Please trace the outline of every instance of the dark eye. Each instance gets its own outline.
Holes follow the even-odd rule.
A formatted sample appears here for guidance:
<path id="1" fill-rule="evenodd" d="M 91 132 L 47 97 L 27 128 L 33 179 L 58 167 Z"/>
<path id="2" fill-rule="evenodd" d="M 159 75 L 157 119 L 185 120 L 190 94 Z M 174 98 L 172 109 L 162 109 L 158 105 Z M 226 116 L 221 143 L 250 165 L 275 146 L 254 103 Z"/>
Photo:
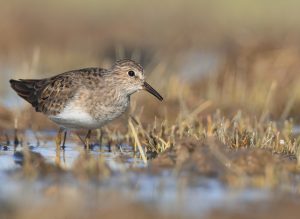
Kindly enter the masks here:
<path id="1" fill-rule="evenodd" d="M 128 75 L 131 77 L 135 76 L 135 72 L 131 70 L 129 72 L 128 70 Z"/>

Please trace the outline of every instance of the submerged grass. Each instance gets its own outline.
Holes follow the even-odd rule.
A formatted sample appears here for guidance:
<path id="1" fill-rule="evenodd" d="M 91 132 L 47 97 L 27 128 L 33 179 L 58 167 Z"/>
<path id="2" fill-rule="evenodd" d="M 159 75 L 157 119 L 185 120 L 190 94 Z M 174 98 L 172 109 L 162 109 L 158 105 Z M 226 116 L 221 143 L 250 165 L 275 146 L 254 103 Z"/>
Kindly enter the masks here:
<path id="1" fill-rule="evenodd" d="M 148 165 L 144 168 L 131 166 L 117 170 L 111 168 L 102 156 L 97 156 L 83 151 L 70 169 L 62 169 L 46 162 L 41 157 L 37 156 L 25 147 L 23 168 L 15 177 L 20 180 L 26 179 L 35 180 L 54 178 L 60 182 L 71 173 L 73 180 L 84 183 L 90 183 L 94 186 L 105 189 L 105 182 L 119 174 L 126 176 L 123 183 L 127 183 L 128 178 L 132 173 L 152 175 L 159 175 L 166 171 L 171 171 L 178 181 L 184 180 L 186 186 L 192 186 L 198 176 L 218 180 L 227 187 L 239 190 L 249 188 L 267 189 L 273 191 L 279 191 L 284 194 L 300 195 L 300 181 L 297 179 L 300 173 L 298 157 L 299 153 L 299 138 L 293 131 L 294 124 L 290 119 L 282 123 L 267 120 L 260 122 L 256 118 L 239 111 L 231 116 L 226 116 L 219 110 L 204 116 L 194 114 L 190 117 L 182 119 L 180 114 L 174 123 L 166 120 L 143 123 L 139 116 L 129 120 L 127 129 L 123 132 L 117 133 L 114 127 L 105 128 L 105 130 L 101 130 L 103 145 L 110 144 L 111 151 L 120 151 L 120 163 L 124 162 L 121 157 L 122 153 L 119 144 L 132 145 L 132 152 L 137 145 L 139 149 L 135 153 Z M 135 215 L 143 214 L 139 218 L 147 218 L 151 215 L 160 218 L 166 218 L 173 217 L 172 213 L 168 214 L 155 213 L 141 205 L 137 206 L 135 202 L 112 198 L 118 196 L 111 192 L 108 185 L 106 193 L 100 192 L 97 199 L 92 199 L 100 205 L 106 205 L 98 197 L 111 197 L 106 201 L 107 206 L 118 203 L 118 211 L 122 212 L 123 204 L 127 203 L 126 207 L 133 210 Z M 74 194 L 69 194 L 71 187 L 50 183 L 46 189 L 48 195 L 56 200 L 58 194 L 64 194 L 64 209 L 55 213 L 59 216 L 64 215 L 73 215 L 74 213 L 68 206 L 78 206 L 84 203 L 83 196 L 78 193 Z M 106 212 L 105 208 L 100 208 L 89 206 L 93 210 L 89 212 L 89 219 Z M 27 215 L 38 215 L 39 209 L 35 212 L 28 212 L 24 206 L 19 209 L 24 215 L 15 216 L 15 218 L 23 218 Z M 193 112 L 199 111 L 210 104 L 205 102 Z M 54 204 L 48 209 L 49 215 L 52 208 L 60 208 Z M 274 201 L 274 207 L 280 201 Z M 185 219 L 184 215 L 176 215 Z M 75 212 L 82 212 L 78 208 Z M 68 200 L 68 196 L 73 198 Z"/>

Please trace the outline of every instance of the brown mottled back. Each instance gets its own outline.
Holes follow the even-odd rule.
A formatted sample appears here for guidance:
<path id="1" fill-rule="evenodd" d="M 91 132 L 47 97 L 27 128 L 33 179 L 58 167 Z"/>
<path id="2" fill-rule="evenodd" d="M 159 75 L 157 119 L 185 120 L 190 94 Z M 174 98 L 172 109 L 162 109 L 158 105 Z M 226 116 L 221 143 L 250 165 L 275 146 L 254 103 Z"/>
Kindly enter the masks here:
<path id="1" fill-rule="evenodd" d="M 78 89 L 83 86 L 88 87 L 92 86 L 96 83 L 100 82 L 102 75 L 108 71 L 100 68 L 86 68 L 84 69 L 76 70 L 63 73 L 59 75 L 49 78 L 37 80 L 10 80 L 11 87 L 17 92 L 17 94 L 28 102 L 34 107 L 37 112 L 42 112 L 48 115 L 55 115 L 59 113 L 74 96 Z"/>

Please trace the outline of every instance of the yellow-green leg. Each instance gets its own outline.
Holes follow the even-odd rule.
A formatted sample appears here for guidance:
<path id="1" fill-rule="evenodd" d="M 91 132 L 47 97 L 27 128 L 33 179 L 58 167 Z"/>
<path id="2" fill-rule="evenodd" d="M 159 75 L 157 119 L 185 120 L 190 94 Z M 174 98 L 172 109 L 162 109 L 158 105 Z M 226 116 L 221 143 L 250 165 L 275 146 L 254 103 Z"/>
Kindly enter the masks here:
<path id="1" fill-rule="evenodd" d="M 90 144 L 91 132 L 93 131 L 90 130 L 89 129 L 85 138 L 85 147 L 88 151 L 89 150 L 91 149 Z"/>
<path id="2" fill-rule="evenodd" d="M 62 128 L 60 128 L 57 134 L 56 138 L 55 142 L 56 140 L 56 155 L 55 162 L 59 167 L 60 165 L 61 160 L 60 157 L 61 144 L 62 140 L 62 132 L 65 130 Z"/>

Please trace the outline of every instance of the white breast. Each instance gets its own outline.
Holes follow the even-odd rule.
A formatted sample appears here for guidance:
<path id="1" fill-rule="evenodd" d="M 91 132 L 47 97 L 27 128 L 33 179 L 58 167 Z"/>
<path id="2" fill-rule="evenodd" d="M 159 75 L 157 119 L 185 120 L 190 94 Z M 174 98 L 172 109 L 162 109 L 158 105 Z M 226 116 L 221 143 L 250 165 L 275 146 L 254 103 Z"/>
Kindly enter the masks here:
<path id="1" fill-rule="evenodd" d="M 95 119 L 88 113 L 82 108 L 77 106 L 76 107 L 69 105 L 67 105 L 62 112 L 54 116 L 49 116 L 50 119 L 54 122 L 66 128 L 77 129 L 94 129 L 99 128 L 103 125 L 105 121 L 100 121 Z"/>

